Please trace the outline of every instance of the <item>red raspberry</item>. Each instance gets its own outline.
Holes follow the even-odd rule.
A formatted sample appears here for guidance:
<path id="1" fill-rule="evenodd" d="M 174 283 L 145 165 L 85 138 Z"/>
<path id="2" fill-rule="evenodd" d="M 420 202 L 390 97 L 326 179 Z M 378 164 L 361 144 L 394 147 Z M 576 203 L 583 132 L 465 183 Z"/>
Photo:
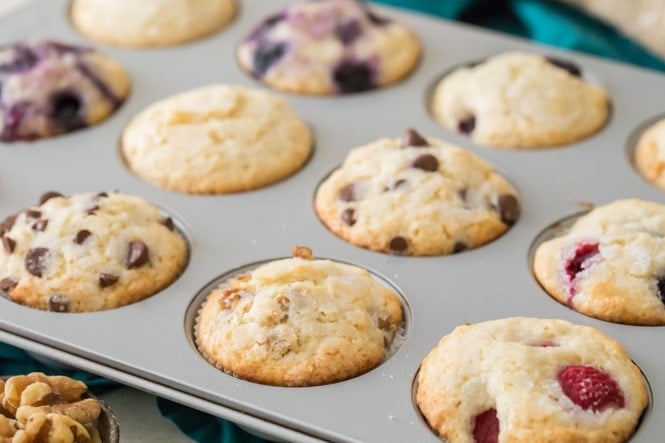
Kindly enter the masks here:
<path id="1" fill-rule="evenodd" d="M 496 410 L 493 408 L 485 411 L 475 417 L 475 422 L 473 432 L 473 436 L 476 443 L 498 443 L 499 427 L 499 422 L 496 414 Z"/>
<path id="2" fill-rule="evenodd" d="M 625 402 L 623 394 L 617 384 L 608 374 L 590 366 L 578 365 L 569 365 L 558 374 L 558 380 L 565 394 L 576 404 L 586 410 L 590 409 L 595 412 L 603 410 L 611 405 L 618 407 L 624 407 Z"/>
<path id="3" fill-rule="evenodd" d="M 589 267 L 589 260 L 600 252 L 598 243 L 582 243 L 579 244 L 571 257 L 569 257 L 565 265 L 565 270 L 570 282 L 574 280 L 577 274 Z"/>

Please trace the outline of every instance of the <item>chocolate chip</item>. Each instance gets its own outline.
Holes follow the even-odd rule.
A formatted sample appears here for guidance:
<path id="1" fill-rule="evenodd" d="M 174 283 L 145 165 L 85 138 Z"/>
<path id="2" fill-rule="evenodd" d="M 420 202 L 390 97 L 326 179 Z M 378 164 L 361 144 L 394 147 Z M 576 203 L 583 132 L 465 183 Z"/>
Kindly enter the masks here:
<path id="1" fill-rule="evenodd" d="M 161 223 L 163 225 L 171 231 L 173 231 L 175 226 L 174 227 L 174 223 L 171 217 L 167 217 L 163 219 Z"/>
<path id="2" fill-rule="evenodd" d="M 40 219 L 32 225 L 32 229 L 36 231 L 43 231 L 47 228 L 48 224 L 48 219 Z"/>
<path id="3" fill-rule="evenodd" d="M 429 146 L 428 141 L 417 132 L 414 129 L 408 128 L 402 138 L 402 148 L 413 147 L 425 147 Z"/>
<path id="4" fill-rule="evenodd" d="M 500 215 L 502 222 L 510 226 L 514 224 L 517 220 L 520 214 L 520 207 L 519 203 L 517 199 L 514 195 L 510 194 L 503 194 L 498 197 L 498 211 Z"/>
<path id="5" fill-rule="evenodd" d="M 368 64 L 351 60 L 344 60 L 333 70 L 333 79 L 340 92 L 345 93 L 352 93 L 364 91 L 374 88 L 374 70 Z"/>
<path id="6" fill-rule="evenodd" d="M 257 46 L 253 56 L 253 60 L 252 64 L 253 74 L 260 77 L 264 76 L 271 66 L 277 62 L 286 52 L 286 44 L 282 43 L 272 43 L 260 42 Z"/>
<path id="7" fill-rule="evenodd" d="M 145 243 L 139 240 L 131 241 L 129 244 L 126 260 L 126 264 L 129 269 L 137 268 L 143 265 L 148 262 L 149 255 L 148 248 Z"/>
<path id="8" fill-rule="evenodd" d="M 9 254 L 13 253 L 14 250 L 16 245 L 16 241 L 11 238 L 7 236 L 2 236 L 2 241 L 5 251 Z"/>
<path id="9" fill-rule="evenodd" d="M 355 185 L 356 184 L 353 183 L 346 185 L 339 190 L 338 193 L 338 199 L 342 201 L 347 202 L 355 201 L 356 196 L 355 195 Z"/>
<path id="10" fill-rule="evenodd" d="M 70 300 L 67 296 L 59 294 L 53 294 L 49 299 L 49 311 L 56 312 L 64 313 L 65 312 L 69 312 L 70 306 Z"/>
<path id="11" fill-rule="evenodd" d="M 98 282 L 100 287 L 103 288 L 110 286 L 114 284 L 119 280 L 119 276 L 113 274 L 105 273 L 100 273 Z"/>
<path id="12" fill-rule="evenodd" d="M 403 252 L 407 250 L 408 248 L 408 244 L 407 240 L 403 237 L 399 236 L 395 236 L 390 240 L 389 245 L 388 244 L 390 250 L 398 252 Z"/>
<path id="13" fill-rule="evenodd" d="M 84 229 L 77 232 L 76 236 L 75 234 L 74 242 L 79 245 L 83 243 L 86 239 L 92 235 L 92 233 L 88 230 Z"/>
<path id="14" fill-rule="evenodd" d="M 63 197 L 64 196 L 60 193 L 56 191 L 48 191 L 41 195 L 39 199 L 39 205 L 42 205 L 47 201 L 53 198 L 59 197 Z"/>
<path id="15" fill-rule="evenodd" d="M 465 188 L 457 190 L 457 194 L 462 201 L 466 201 L 467 197 L 468 190 Z"/>
<path id="16" fill-rule="evenodd" d="M 98 205 L 94 205 L 86 210 L 86 213 L 89 215 L 93 215 L 95 214 L 98 209 L 99 211 L 99 207 Z"/>
<path id="17" fill-rule="evenodd" d="M 420 169 L 425 171 L 432 172 L 437 171 L 439 167 L 439 163 L 437 159 L 434 155 L 429 154 L 425 154 L 416 158 L 411 164 L 412 167 Z"/>
<path id="18" fill-rule="evenodd" d="M 17 216 L 16 214 L 8 216 L 5 220 L 4 220 L 0 226 L 0 235 L 10 231 L 12 228 L 16 220 Z"/>
<path id="19" fill-rule="evenodd" d="M 469 135 L 474 131 L 476 124 L 476 119 L 474 115 L 471 115 L 463 119 L 458 122 L 458 131 L 463 134 Z"/>
<path id="20" fill-rule="evenodd" d="M 99 198 L 104 198 L 108 197 L 108 193 L 106 192 L 100 192 L 95 196 Z"/>
<path id="21" fill-rule="evenodd" d="M 352 20 L 345 23 L 337 25 L 335 32 L 336 37 L 345 45 L 349 45 L 359 37 L 362 33 L 362 29 L 357 20 Z"/>
<path id="22" fill-rule="evenodd" d="M 7 277 L 0 280 L 0 290 L 7 292 L 8 291 L 14 288 L 18 283 L 10 277 Z"/>
<path id="23" fill-rule="evenodd" d="M 406 179 L 398 179 L 391 185 L 390 190 L 396 190 L 401 187 L 408 183 Z"/>
<path id="24" fill-rule="evenodd" d="M 42 214 L 41 211 L 37 210 L 29 209 L 25 211 L 26 217 L 33 218 L 40 218 Z"/>
<path id="25" fill-rule="evenodd" d="M 660 277 L 657 281 L 657 295 L 663 304 L 665 304 L 665 279 L 664 277 Z M 1 285 L 3 283 L 1 282 L 0 282 Z M 0 289 L 2 289 L 1 286 Z"/>
<path id="26" fill-rule="evenodd" d="M 577 77 L 581 77 L 582 71 L 575 63 L 565 60 L 553 57 L 546 57 L 546 60 L 551 64 L 566 71 L 573 76 Z"/>
<path id="27" fill-rule="evenodd" d="M 458 241 L 456 242 L 455 243 L 453 249 L 453 253 L 459 253 L 467 249 L 468 247 L 464 242 Z"/>
<path id="28" fill-rule="evenodd" d="M 27 252 L 24 262 L 25 267 L 28 272 L 33 275 L 38 277 L 42 277 L 43 272 L 46 265 L 46 261 L 48 257 L 49 253 L 49 249 L 42 247 L 31 249 Z"/>
<path id="29" fill-rule="evenodd" d="M 346 209 L 342 212 L 341 217 L 342 221 L 348 225 L 349 226 L 353 226 L 356 222 L 355 214 L 355 210 L 353 209 Z"/>

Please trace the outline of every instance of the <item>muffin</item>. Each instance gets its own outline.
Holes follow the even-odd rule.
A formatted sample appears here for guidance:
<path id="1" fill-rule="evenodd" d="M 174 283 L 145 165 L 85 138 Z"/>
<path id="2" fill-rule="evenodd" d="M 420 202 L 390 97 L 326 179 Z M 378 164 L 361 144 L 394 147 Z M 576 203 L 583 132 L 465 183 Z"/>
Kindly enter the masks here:
<path id="1" fill-rule="evenodd" d="M 207 297 L 198 314 L 194 332 L 196 345 L 205 358 L 220 369 L 237 377 L 259 383 L 282 386 L 310 386 L 336 382 L 360 375 L 376 367 L 386 359 L 388 351 L 403 320 L 400 299 L 393 291 L 373 279 L 369 272 L 359 267 L 322 259 L 314 259 L 309 248 L 295 247 L 293 258 L 268 262 L 249 272 L 229 279 Z"/>
<path id="2" fill-rule="evenodd" d="M 0 226 L 2 245 L 0 249 L 0 290 L 4 291 L 10 300 L 33 308 L 58 312 L 85 312 L 111 309 L 139 301 L 157 292 L 172 282 L 184 268 L 188 257 L 186 241 L 174 228 L 173 221 L 161 214 L 156 207 L 139 197 L 115 193 L 85 193 L 65 197 L 55 192 L 50 192 L 43 195 L 38 204 L 8 217 Z"/>
<path id="3" fill-rule="evenodd" d="M 586 315 L 613 322 L 641 325 L 665 325 L 665 206 L 657 203 L 634 199 L 616 201 L 596 208 L 578 219 L 570 229 L 562 235 L 544 242 L 538 246 L 534 254 L 533 269 L 537 280 L 552 297 L 571 308 Z"/>
<path id="4" fill-rule="evenodd" d="M 397 82 L 413 70 L 420 56 L 420 42 L 414 33 L 405 26 L 373 11 L 359 0 L 319 0 L 295 2 L 285 9 L 268 17 L 245 38 L 237 49 L 237 58 L 242 69 L 272 88 L 294 93 L 324 95 L 353 93 L 382 87 Z"/>
<path id="5" fill-rule="evenodd" d="M 425 138 L 410 128 L 401 139 L 382 139 L 351 150 L 343 164 L 321 183 L 315 195 L 315 209 L 322 222 L 334 233 L 354 245 L 385 253 L 421 256 L 451 254 L 482 245 L 498 237 L 517 221 L 521 208 L 514 188 L 486 162 L 470 152 L 433 138 Z"/>
<path id="6" fill-rule="evenodd" d="M 234 0 L 144 0 L 139 1 L 129 0 L 73 0 L 70 12 L 71 20 L 75 28 L 88 38 L 103 43 L 132 48 L 158 47 L 175 45 L 201 38 L 220 29 L 232 19 L 236 8 Z"/>
<path id="7" fill-rule="evenodd" d="M 491 57 L 482 62 L 460 67 L 444 77 L 435 88 L 431 101 L 431 110 L 435 119 L 446 129 L 467 135 L 478 144 L 496 148 L 539 148 L 571 143 L 595 133 L 605 124 L 609 113 L 609 100 L 606 91 L 599 86 L 585 80 L 581 75 L 581 69 L 571 62 L 529 53 L 510 52 Z"/>
<path id="8" fill-rule="evenodd" d="M 86 384 L 65 376 L 48 376 L 36 372 L 26 375 L 0 378 L 0 437 L 5 443 L 118 443 L 119 437 L 118 426 L 114 415 L 104 403 L 97 400 L 87 392 Z"/>
<path id="9" fill-rule="evenodd" d="M 128 95 L 130 86 L 129 76 L 119 63 L 91 49 L 48 40 L 18 42 L 0 47 L 0 86 L 2 93 L 0 101 L 0 141 L 7 142 L 44 138 L 73 131 L 96 124 L 109 117 Z"/>
<path id="10" fill-rule="evenodd" d="M 129 168 L 143 179 L 164 189 L 193 194 L 223 194 L 250 190 L 265 186 L 285 178 L 301 168 L 311 153 L 312 139 L 308 128 L 282 98 L 265 91 L 250 89 L 239 86 L 212 85 L 181 93 L 151 105 L 135 117 L 122 134 L 122 152 Z"/>
<path id="11" fill-rule="evenodd" d="M 646 180 L 660 188 L 665 190 L 665 119 L 661 119 L 646 130 L 639 138 L 636 145 L 634 155 L 635 165 L 638 171 Z"/>
<path id="12" fill-rule="evenodd" d="M 442 339 L 423 361 L 417 378 L 416 403 L 431 428 L 449 443 L 488 443 L 492 442 L 529 443 L 623 443 L 633 433 L 648 402 L 647 390 L 640 371 L 619 343 L 595 329 L 560 320 L 525 318 L 508 318 L 459 327 Z"/>

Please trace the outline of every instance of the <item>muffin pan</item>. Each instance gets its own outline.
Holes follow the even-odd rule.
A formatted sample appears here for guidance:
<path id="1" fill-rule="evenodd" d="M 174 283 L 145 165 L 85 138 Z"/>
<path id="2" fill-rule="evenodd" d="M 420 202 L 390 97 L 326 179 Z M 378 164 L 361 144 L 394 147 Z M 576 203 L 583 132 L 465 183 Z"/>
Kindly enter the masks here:
<path id="1" fill-rule="evenodd" d="M 160 190 L 135 177 L 123 164 L 118 147 L 120 133 L 134 115 L 151 103 L 174 93 L 215 82 L 262 87 L 240 70 L 235 61 L 235 47 L 248 30 L 269 13 L 289 3 L 285 0 L 245 1 L 234 22 L 219 33 L 198 42 L 167 49 L 136 51 L 93 45 L 121 62 L 132 76 L 133 90 L 124 105 L 104 123 L 75 133 L 41 141 L 0 146 L 0 214 L 9 214 L 36 201 L 44 191 L 54 189 L 66 194 L 89 191 L 113 190 L 140 195 L 172 214 L 191 244 L 189 266 L 171 286 L 144 301 L 109 311 L 81 314 L 58 314 L 30 309 L 0 297 L 0 340 L 236 422 L 255 431 L 286 441 L 391 442 L 438 440 L 424 423 L 411 399 L 411 388 L 421 360 L 440 338 L 461 324 L 513 316 L 559 318 L 598 328 L 621 342 L 644 373 L 652 389 L 652 402 L 631 442 L 662 441 L 665 388 L 665 355 L 657 351 L 662 344 L 663 327 L 641 327 L 609 323 L 584 316 L 554 301 L 540 288 L 530 272 L 529 250 L 541 232 L 554 222 L 598 204 L 631 197 L 663 202 L 665 194 L 644 181 L 634 170 L 627 154 L 632 132 L 662 112 L 665 75 L 546 47 L 478 29 L 387 8 L 387 13 L 416 29 L 425 49 L 420 65 L 407 80 L 383 90 L 341 97 L 323 98 L 283 95 L 314 131 L 316 150 L 304 168 L 286 180 L 260 190 L 224 196 L 192 196 Z M 408 304 L 408 327 L 399 349 L 379 367 L 361 376 L 343 382 L 310 388 L 281 388 L 250 383 L 223 373 L 204 361 L 191 342 L 191 313 L 211 283 L 234 269 L 287 255 L 294 244 L 309 245 L 316 255 L 364 266 L 398 289 Z M 355 247 L 327 231 L 314 213 L 312 200 L 317 184 L 346 157 L 348 150 L 381 137 L 399 137 L 407 127 L 467 148 L 491 162 L 518 190 L 522 206 L 521 218 L 505 235 L 482 247 L 450 256 L 419 258 L 386 255 Z M 609 90 L 612 102 L 612 119 L 596 134 L 573 144 L 534 152 L 497 150 L 476 146 L 462 136 L 444 130 L 430 118 L 427 108 L 429 85 L 452 67 L 508 50 L 534 51 L 576 62 Z M 34 2 L 4 19 L 0 32 L 1 43 L 29 37 L 46 37 L 91 45 L 68 23 L 68 1 Z"/>

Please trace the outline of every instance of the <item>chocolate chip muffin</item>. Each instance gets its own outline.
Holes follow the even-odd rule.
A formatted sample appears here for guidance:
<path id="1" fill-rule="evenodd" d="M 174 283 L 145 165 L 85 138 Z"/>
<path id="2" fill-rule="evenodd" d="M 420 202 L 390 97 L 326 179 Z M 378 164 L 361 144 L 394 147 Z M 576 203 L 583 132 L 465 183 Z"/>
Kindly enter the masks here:
<path id="1" fill-rule="evenodd" d="M 595 329 L 555 319 L 509 318 L 458 327 L 442 339 L 423 361 L 417 379 L 416 403 L 432 429 L 450 443 L 495 443 L 499 442 L 522 443 L 624 443 L 633 433 L 648 402 L 647 390 L 639 369 L 619 343 Z"/>
<path id="2" fill-rule="evenodd" d="M 324 259 L 314 259 L 309 248 L 295 247 L 293 258 L 268 262 L 249 272 L 229 279 L 207 297 L 199 312 L 195 327 L 195 340 L 199 350 L 207 360 L 228 373 L 253 382 L 283 386 L 310 386 L 336 382 L 357 376 L 372 369 L 384 361 L 403 318 L 399 297 L 390 289 L 377 282 L 365 269 Z"/>
<path id="3" fill-rule="evenodd" d="M 218 30 L 230 21 L 234 14 L 236 7 L 234 0 L 112 0 L 73 0 L 70 11 L 71 20 L 75 28 L 88 38 L 104 43 L 133 48 L 159 47 L 179 44 L 201 38 Z"/>
<path id="4" fill-rule="evenodd" d="M 238 47 L 237 55 L 241 68 L 273 88 L 303 94 L 341 94 L 358 92 L 386 86 L 399 80 L 413 70 L 420 56 L 420 42 L 414 33 L 405 26 L 391 19 L 372 11 L 363 2 L 356 0 L 320 0 L 295 2 L 285 9 L 268 17 L 250 33 Z"/>
<path id="5" fill-rule="evenodd" d="M 18 42 L 0 47 L 0 86 L 2 93 L 0 101 L 0 141 L 7 142 L 44 138 L 73 131 L 96 124 L 105 119 L 121 104 L 129 93 L 130 81 L 128 75 L 119 63 L 91 49 L 47 40 Z"/>
<path id="6" fill-rule="evenodd" d="M 352 244 L 384 253 L 411 255 L 442 255 L 455 253 L 482 245 L 498 237 L 517 221 L 520 213 L 520 206 L 516 190 L 486 162 L 470 152 L 438 140 L 424 137 L 410 128 L 401 139 L 382 139 L 350 151 L 343 165 L 321 183 L 315 195 L 315 210 L 322 221 L 331 231 Z"/>
<path id="7" fill-rule="evenodd" d="M 0 288 L 12 301 L 35 308 L 57 312 L 84 312 L 105 310 L 133 303 L 154 294 L 172 282 L 184 268 L 188 255 L 185 239 L 175 230 L 171 219 L 162 215 L 156 207 L 139 197 L 115 193 L 77 194 L 67 198 L 53 191 L 43 195 L 39 203 L 7 218 L 0 227 L 2 246 L 0 250 Z"/>
<path id="8" fill-rule="evenodd" d="M 285 100 L 269 92 L 230 85 L 211 85 L 181 93 L 151 105 L 135 117 L 122 134 L 122 153 L 130 169 L 142 178 L 164 189 L 193 194 L 221 194 L 251 190 L 274 183 L 296 172 L 309 158 L 312 142 L 310 131 Z"/>
<path id="9" fill-rule="evenodd" d="M 444 77 L 436 87 L 431 102 L 431 110 L 435 119 L 446 128 L 467 135 L 476 143 L 497 148 L 534 148 L 554 146 L 573 142 L 597 132 L 605 123 L 609 114 L 609 100 L 606 91 L 599 86 L 585 80 L 579 67 L 571 62 L 529 53 L 510 52 L 491 57 L 484 61 L 459 68 Z"/>
<path id="10" fill-rule="evenodd" d="M 597 318 L 614 322 L 645 325 L 665 325 L 665 220 L 665 205 L 636 199 L 616 201 L 596 208 L 578 219 L 570 229 L 562 235 L 540 244 L 534 254 L 533 268 L 536 278 L 546 291 L 558 301 L 579 312 Z"/>

